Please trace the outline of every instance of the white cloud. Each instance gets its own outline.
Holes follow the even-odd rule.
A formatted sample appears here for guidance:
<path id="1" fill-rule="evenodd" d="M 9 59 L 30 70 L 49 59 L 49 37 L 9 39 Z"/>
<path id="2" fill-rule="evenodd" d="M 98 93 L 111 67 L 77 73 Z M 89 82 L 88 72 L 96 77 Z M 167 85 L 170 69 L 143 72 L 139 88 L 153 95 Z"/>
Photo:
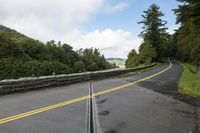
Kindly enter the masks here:
<path id="1" fill-rule="evenodd" d="M 175 27 L 176 28 L 172 27 L 168 29 L 167 32 L 172 35 L 173 33 L 174 35 L 175 31 L 179 28 Z"/>
<path id="2" fill-rule="evenodd" d="M 120 2 L 118 3 L 113 5 L 109 4 L 105 4 L 103 10 L 103 12 L 107 13 L 111 13 L 124 10 L 125 9 L 130 5 L 126 2 Z"/>
<path id="3" fill-rule="evenodd" d="M 132 34 L 130 32 L 124 31 L 120 29 L 114 31 L 110 29 L 106 29 L 101 31 L 99 30 L 97 30 L 89 33 L 85 35 L 80 36 L 78 40 L 72 40 L 70 41 L 76 49 L 83 48 L 92 47 L 96 46 L 95 47 L 99 48 L 102 53 L 107 57 L 117 57 L 126 58 L 131 49 L 135 49 L 138 50 L 139 44 L 140 46 L 142 40 L 140 38 L 136 37 Z"/>
<path id="4" fill-rule="evenodd" d="M 123 10 L 128 7 L 128 3 L 121 0 L 114 4 L 110 4 L 107 0 L 0 0 L 0 24 L 10 27 L 24 34 L 33 38 L 38 39 L 42 41 L 47 41 L 52 39 L 56 40 L 60 40 L 63 42 L 67 42 L 71 43 L 73 47 L 78 48 L 95 47 L 99 48 L 106 57 L 126 57 L 131 48 L 137 48 L 139 43 L 139 39 L 134 37 L 131 33 L 121 30 L 112 31 L 111 29 L 106 29 L 102 31 L 97 30 L 93 32 L 87 33 L 84 32 L 84 25 L 95 15 L 100 12 L 107 13 L 112 13 Z"/>
<path id="5" fill-rule="evenodd" d="M 80 29 L 82 25 L 88 21 L 92 15 L 94 15 L 103 4 L 103 0 L 13 0 L 0 0 L 0 23 L 8 26 L 18 30 L 23 33 L 38 39 L 47 40 L 51 39 L 77 29 Z"/>

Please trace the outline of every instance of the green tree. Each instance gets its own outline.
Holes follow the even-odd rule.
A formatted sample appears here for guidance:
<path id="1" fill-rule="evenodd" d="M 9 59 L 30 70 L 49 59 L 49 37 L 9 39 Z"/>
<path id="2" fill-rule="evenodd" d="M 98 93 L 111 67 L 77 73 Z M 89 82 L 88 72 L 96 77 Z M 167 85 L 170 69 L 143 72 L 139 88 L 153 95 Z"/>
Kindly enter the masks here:
<path id="1" fill-rule="evenodd" d="M 164 15 L 165 14 L 161 11 L 159 6 L 155 4 L 152 4 L 149 8 L 148 10 L 144 11 L 144 15 L 142 15 L 143 20 L 140 22 L 137 23 L 142 24 L 143 24 L 142 30 L 143 28 L 143 30 L 140 35 L 144 40 L 144 44 L 145 46 L 146 42 L 154 48 L 157 54 L 157 56 L 153 58 L 153 61 L 157 61 L 161 59 L 163 54 L 161 53 L 162 49 L 162 44 L 165 40 L 166 30 L 167 28 L 165 26 L 167 22 L 160 17 L 163 17 Z M 140 50 L 141 51 L 142 47 Z"/>
<path id="2" fill-rule="evenodd" d="M 74 72 L 81 72 L 85 71 L 85 64 L 81 61 L 76 61 L 74 64 L 73 68 Z"/>
<path id="3" fill-rule="evenodd" d="M 200 64 L 200 54 L 199 50 L 200 40 L 200 2 L 199 0 L 177 0 L 183 4 L 179 5 L 179 8 L 174 10 L 176 15 L 177 15 L 177 23 L 179 23 L 181 25 L 177 32 L 176 33 L 176 40 L 178 51 L 177 56 L 178 58 L 183 60 L 184 61 L 189 61 L 194 63 L 198 65 Z"/>
<path id="4" fill-rule="evenodd" d="M 115 66 L 107 62 L 104 56 L 102 55 L 101 54 L 98 49 L 88 48 L 85 49 L 80 49 L 78 52 L 81 60 L 85 65 L 85 69 L 89 71 L 102 70 L 110 68 L 112 68 Z"/>
<path id="5" fill-rule="evenodd" d="M 17 58 L 21 58 L 23 56 L 24 52 L 22 48 L 15 42 L 11 39 L 11 35 L 8 33 L 4 33 L 0 35 L 0 58 L 10 58 L 8 57 Z"/>
<path id="6" fill-rule="evenodd" d="M 140 53 L 139 56 L 140 63 L 145 64 L 150 64 L 152 61 L 157 55 L 156 50 L 151 46 L 153 45 L 151 45 L 147 43 L 148 44 L 145 44 Z"/>
<path id="7" fill-rule="evenodd" d="M 42 42 L 31 39 L 25 39 L 17 42 L 20 47 L 22 47 L 23 50 L 25 54 L 24 56 L 26 56 L 25 58 L 29 60 L 33 59 L 36 60 L 42 60 L 47 59 L 48 48 L 47 50 L 47 48 Z"/>
<path id="8" fill-rule="evenodd" d="M 62 61 L 64 64 L 67 64 L 71 67 L 73 67 L 75 62 L 80 60 L 80 59 L 77 52 L 73 51 L 73 48 L 69 45 L 64 43 L 62 46 L 62 49 L 63 47 L 65 54 L 64 52 L 64 57 Z"/>
<path id="9" fill-rule="evenodd" d="M 97 71 L 99 69 L 97 64 L 94 62 L 92 62 L 92 63 L 88 65 L 88 71 Z"/>
<path id="10" fill-rule="evenodd" d="M 128 55 L 128 59 L 126 61 L 125 66 L 128 68 L 134 67 L 138 65 L 139 65 L 139 60 L 140 62 L 139 57 L 139 56 L 135 50 L 136 49 L 132 49 L 130 53 Z"/>
<path id="11" fill-rule="evenodd" d="M 71 46 L 65 43 L 63 45 L 59 40 L 57 43 L 53 40 L 49 41 L 45 44 L 37 40 L 29 38 L 24 35 L 13 30 L 8 30 L 10 29 L 0 26 L 0 80 L 3 79 L 15 78 L 35 76 L 42 76 L 56 74 L 66 74 L 74 72 L 94 71 L 98 70 L 102 70 L 112 68 L 116 66 L 107 62 L 104 56 L 100 53 L 99 49 L 93 48 L 82 49 L 76 52 Z M 3 31 L 12 31 L 10 32 L 5 32 Z"/>

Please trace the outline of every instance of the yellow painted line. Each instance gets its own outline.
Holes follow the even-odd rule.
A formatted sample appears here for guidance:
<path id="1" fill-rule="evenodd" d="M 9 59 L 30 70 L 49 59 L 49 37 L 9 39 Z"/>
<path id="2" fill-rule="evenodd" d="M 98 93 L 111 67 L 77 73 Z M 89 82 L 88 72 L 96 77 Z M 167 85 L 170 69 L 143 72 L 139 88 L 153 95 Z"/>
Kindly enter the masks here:
<path id="1" fill-rule="evenodd" d="M 38 109 L 23 113 L 12 116 L 6 118 L 0 119 L 0 124 L 2 124 L 12 121 L 22 118 L 36 114 L 50 110 L 60 107 L 74 103 L 85 100 L 89 98 L 90 98 L 89 94 L 88 96 L 85 96 L 77 98 L 72 100 L 66 101 L 56 104 L 48 106 Z"/>
<path id="2" fill-rule="evenodd" d="M 27 112 L 11 116 L 6 118 L 0 119 L 0 125 L 6 123 L 19 119 L 30 116 L 44 112 L 50 110 L 60 107 L 61 107 L 74 103 L 78 102 L 91 98 L 88 94 L 87 96 L 85 96 L 81 97 L 66 101 L 52 105 L 44 107 L 37 109 Z M 95 96 L 97 96 L 113 92 L 114 91 L 127 87 L 135 84 L 149 79 L 158 75 L 168 70 L 172 67 L 172 65 L 169 59 L 170 66 L 165 69 L 157 73 L 152 75 L 145 78 L 140 79 L 131 83 L 125 84 L 114 88 L 99 92 L 93 94 L 93 98 Z"/>

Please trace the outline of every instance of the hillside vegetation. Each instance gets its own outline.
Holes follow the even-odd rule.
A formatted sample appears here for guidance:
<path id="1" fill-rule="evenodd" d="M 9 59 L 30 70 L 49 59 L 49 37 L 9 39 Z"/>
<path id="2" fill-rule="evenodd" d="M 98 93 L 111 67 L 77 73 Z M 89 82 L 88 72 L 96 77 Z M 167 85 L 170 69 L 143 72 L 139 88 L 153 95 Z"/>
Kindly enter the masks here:
<path id="1" fill-rule="evenodd" d="M 175 50 L 171 43 L 172 37 L 167 31 L 167 27 L 165 26 L 167 22 L 161 18 L 164 16 L 164 13 L 161 11 L 159 6 L 155 4 L 152 4 L 144 13 L 142 16 L 142 21 L 138 22 L 138 24 L 142 24 L 142 29 L 143 29 L 139 36 L 142 38 L 143 38 L 143 42 L 140 46 L 139 49 L 139 53 L 137 53 L 135 49 L 132 49 L 128 55 L 128 58 L 126 62 L 126 67 L 132 67 L 137 66 L 143 64 L 150 64 L 153 62 L 160 62 L 162 59 L 163 58 L 173 55 Z"/>
<path id="2" fill-rule="evenodd" d="M 136 66 L 140 64 L 148 64 L 152 62 L 159 61 L 163 58 L 170 57 L 174 57 L 180 60 L 185 62 L 189 62 L 195 65 L 200 65 L 200 8 L 200 1 L 194 0 L 189 1 L 187 0 L 177 0 L 183 3 L 178 8 L 173 10 L 177 17 L 177 23 L 180 24 L 180 28 L 172 35 L 167 32 L 166 21 L 162 19 L 164 15 L 159 6 L 155 4 L 153 4 L 143 13 L 142 18 L 143 18 L 141 22 L 138 22 L 138 24 L 142 24 L 142 31 L 139 36 L 143 38 L 143 42 L 140 47 L 138 54 L 133 48 L 130 52 L 128 56 L 128 60 L 126 62 L 126 67 L 131 67 Z"/>
<path id="3" fill-rule="evenodd" d="M 113 64 L 117 64 L 115 65 L 120 68 L 125 68 L 125 62 L 126 60 L 125 59 L 117 58 L 108 58 L 107 61 Z"/>
<path id="4" fill-rule="evenodd" d="M 180 28 L 176 31 L 174 35 L 173 34 L 174 41 L 173 41 L 177 50 L 175 57 L 183 62 L 187 62 L 186 63 L 182 63 L 182 65 L 184 69 L 180 82 L 179 81 L 180 92 L 190 95 L 195 96 L 199 96 L 200 98 L 200 76 L 197 71 L 200 67 L 200 11 L 200 1 L 198 0 L 189 0 L 191 1 L 185 0 L 178 0 L 178 1 L 183 3 L 178 8 L 174 10 L 177 16 L 177 23 L 181 24 L 180 25 Z"/>
<path id="5" fill-rule="evenodd" d="M 34 76 L 50 75 L 55 74 L 66 74 L 78 72 L 91 71 L 102 70 L 117 67 L 113 64 L 107 62 L 103 55 L 102 56 L 98 49 L 89 48 L 85 49 L 81 49 L 75 52 L 72 47 L 65 43 L 57 42 L 57 43 L 53 40 L 49 41 L 45 44 L 39 41 L 29 38 L 22 34 L 1 25 L 0 32 L 0 80 L 4 79 L 15 78 Z"/>
<path id="6" fill-rule="evenodd" d="M 181 77 L 179 86 L 180 88 L 180 92 L 193 96 L 200 96 L 200 75 L 198 74 L 197 67 L 193 65 L 186 63 L 181 63 L 184 69 L 184 71 L 182 77 Z"/>
<path id="7" fill-rule="evenodd" d="M 200 85 L 199 87 L 200 80 L 199 75 L 193 70 L 199 68 L 200 68 L 200 0 L 177 0 L 182 3 L 178 7 L 178 8 L 173 10 L 177 17 L 177 22 L 180 26 L 172 36 L 167 32 L 166 21 L 161 18 L 165 15 L 156 4 L 152 4 L 147 10 L 143 12 L 142 21 L 138 23 L 142 25 L 142 31 L 139 36 L 143 38 L 143 42 L 139 49 L 139 53 L 137 53 L 135 49 L 132 49 L 129 54 L 126 63 L 126 67 L 132 67 L 137 66 L 143 64 L 149 64 L 153 62 L 160 62 L 163 58 L 172 57 L 182 61 L 184 70 L 182 77 L 179 84 L 180 88 L 180 92 L 191 95 L 196 96 L 200 96 Z"/>
<path id="8" fill-rule="evenodd" d="M 0 35 L 4 33 L 8 33 L 11 35 L 9 36 L 13 38 L 11 39 L 18 41 L 16 40 L 21 40 L 32 39 L 28 37 L 23 34 L 20 33 L 13 29 L 11 29 L 2 25 L 0 25 Z"/>

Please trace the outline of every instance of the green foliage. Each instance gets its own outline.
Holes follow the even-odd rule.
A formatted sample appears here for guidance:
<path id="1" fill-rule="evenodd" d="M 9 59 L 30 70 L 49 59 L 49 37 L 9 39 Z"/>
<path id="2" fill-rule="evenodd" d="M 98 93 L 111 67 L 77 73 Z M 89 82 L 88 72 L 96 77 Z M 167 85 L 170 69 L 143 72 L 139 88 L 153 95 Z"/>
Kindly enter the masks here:
<path id="1" fill-rule="evenodd" d="M 76 61 L 74 64 L 73 68 L 74 72 L 84 72 L 85 70 L 85 64 L 81 61 Z"/>
<path id="2" fill-rule="evenodd" d="M 125 68 L 125 65 L 126 59 L 116 58 L 107 58 L 106 60 L 110 63 L 115 67 Z"/>
<path id="3" fill-rule="evenodd" d="M 163 18 L 160 18 L 164 16 L 164 13 L 161 11 L 159 6 L 155 4 L 153 4 L 147 9 L 149 10 L 144 11 L 144 15 L 142 15 L 143 20 L 140 22 L 137 23 L 142 24 L 143 24 L 143 28 L 142 26 L 143 31 L 141 32 L 140 37 L 142 37 L 144 42 L 141 45 L 139 49 L 139 54 L 137 54 L 135 50 L 133 50 L 129 53 L 128 58 L 126 62 L 126 67 L 132 67 L 136 66 L 140 64 L 149 64 L 152 62 L 159 61 L 163 58 L 168 56 L 172 54 L 172 53 L 170 50 L 174 50 L 176 48 L 174 47 L 169 50 L 169 48 L 172 43 L 172 37 L 166 32 L 167 28 L 165 26 L 167 22 L 161 19 Z"/>
<path id="4" fill-rule="evenodd" d="M 181 63 L 184 69 L 182 76 L 179 82 L 180 92 L 188 95 L 195 96 L 200 96 L 200 76 L 197 72 L 197 66 L 200 66 L 200 11 L 200 1 L 198 0 L 179 0 L 178 1 L 183 3 L 176 9 L 174 11 L 177 16 L 177 21 L 180 25 L 180 27 L 173 36 L 173 42 L 176 46 L 177 51 L 176 56 L 179 59 L 185 62 L 190 62 L 188 63 Z"/>
<path id="5" fill-rule="evenodd" d="M 26 77 L 37 76 L 52 75 L 53 73 L 57 74 L 61 74 L 65 73 L 65 74 L 73 72 L 72 71 L 72 70 L 68 65 L 60 63 L 56 61 L 48 62 L 50 61 L 38 61 L 34 60 L 28 61 L 23 61 L 19 59 L 8 58 L 6 59 L 1 59 L 0 62 L 0 80 L 5 79 L 15 78 Z"/>
<path id="6" fill-rule="evenodd" d="M 104 56 L 101 55 L 98 49 L 88 48 L 85 49 L 83 49 L 85 50 L 81 49 L 78 51 L 80 58 L 80 60 L 85 64 L 85 68 L 87 71 L 91 71 L 102 70 L 117 67 L 107 62 Z"/>
<path id="7" fill-rule="evenodd" d="M 134 67 L 138 65 L 139 65 L 139 56 L 135 50 L 136 49 L 132 49 L 130 53 L 128 55 L 128 59 L 127 59 L 125 64 L 127 68 L 128 67 L 129 68 Z"/>
<path id="8" fill-rule="evenodd" d="M 121 77 L 121 78 L 133 76 L 139 74 L 152 70 L 160 66 L 160 63 L 156 63 L 156 65 L 149 68 L 144 69 L 132 72 L 127 73 L 119 76 Z"/>
<path id="9" fill-rule="evenodd" d="M 183 65 L 184 70 L 181 78 L 179 82 L 180 92 L 185 94 L 193 96 L 198 96 L 199 98 L 200 94 L 200 75 L 198 74 L 197 73 L 197 67 L 194 65 L 192 65 L 188 63 L 181 63 L 182 67 Z"/>
<path id="10" fill-rule="evenodd" d="M 152 59 L 156 57 L 157 55 L 156 50 L 149 44 L 145 44 L 145 45 L 143 44 L 144 47 L 142 47 L 139 54 L 137 54 L 137 53 L 134 49 L 132 50 L 131 51 L 128 56 L 128 58 L 126 62 L 126 67 L 130 68 L 133 67 L 137 66 L 141 64 L 146 64 L 144 65 L 150 64 L 152 63 Z"/>
<path id="11" fill-rule="evenodd" d="M 177 0 L 179 1 L 183 3 L 183 4 L 179 6 L 179 8 L 174 10 L 177 16 L 177 24 L 178 22 L 181 26 L 180 27 L 174 36 L 176 39 L 176 43 L 178 51 L 177 53 L 177 57 L 183 61 L 187 61 L 197 64 L 195 65 L 200 65 L 200 11 L 200 1 L 196 0 Z"/>
<path id="12" fill-rule="evenodd" d="M 0 25 L 0 35 L 4 33 L 9 33 L 12 37 L 12 39 L 17 41 L 18 40 L 30 39 L 30 38 L 14 30 L 9 28 L 2 25 Z"/>
<path id="13" fill-rule="evenodd" d="M 15 43 L 11 38 L 10 34 L 6 33 L 2 33 L 0 37 L 0 57 L 6 58 L 11 57 L 19 57 L 23 56 L 23 52 L 22 48 Z"/>
<path id="14" fill-rule="evenodd" d="M 164 13 L 161 11 L 159 6 L 155 4 L 152 4 L 149 8 L 148 10 L 144 11 L 144 15 L 142 15 L 143 20 L 140 22 L 137 23 L 142 24 L 143 24 L 142 30 L 143 28 L 143 30 L 140 35 L 143 39 L 144 40 L 144 44 L 140 47 L 140 52 L 143 46 L 144 48 L 145 44 L 151 45 L 155 50 L 157 54 L 153 58 L 152 60 L 155 61 L 159 61 L 162 57 L 163 59 L 164 54 L 162 48 L 163 50 L 163 46 L 164 48 L 166 44 L 163 43 L 167 41 L 168 32 L 167 34 L 166 29 L 167 29 L 165 26 L 167 22 L 161 19 L 163 18 L 160 18 L 164 16 Z"/>
<path id="15" fill-rule="evenodd" d="M 27 40 L 18 41 L 18 46 L 20 46 L 23 50 L 25 56 L 24 58 L 28 59 L 43 60 L 47 58 L 46 55 L 48 51 L 47 47 L 44 45 L 42 44 L 44 43 L 31 39 L 25 39 Z"/>
<path id="16" fill-rule="evenodd" d="M 95 71 L 99 69 L 96 63 L 94 62 L 93 62 L 87 66 L 87 70 L 90 71 Z"/>
<path id="17" fill-rule="evenodd" d="M 102 70 L 117 67 L 112 64 L 108 63 L 105 59 L 103 55 L 101 55 L 98 49 L 92 49 L 94 48 L 86 49 L 75 52 L 71 46 L 67 44 L 63 44 L 59 41 L 57 44 L 54 40 L 49 41 L 45 44 L 39 41 L 31 39 L 22 35 L 22 34 L 16 32 L 16 31 L 3 28 L 5 30 L 1 30 L 2 26 L 0 26 L 0 80 L 4 79 L 15 78 L 34 76 L 42 76 L 56 74 L 66 74 L 74 72 L 94 71 L 98 70 Z M 1 31 L 7 31 L 4 33 Z M 16 37 L 13 37 L 13 33 L 14 35 Z"/>
<path id="18" fill-rule="evenodd" d="M 145 44 L 143 48 L 142 48 L 140 53 L 139 56 L 140 63 L 145 64 L 149 64 L 153 61 L 151 60 L 157 56 L 156 50 L 152 47 L 153 46 L 149 44 Z"/>
<path id="19" fill-rule="evenodd" d="M 196 65 L 200 66 L 200 43 L 197 43 L 196 47 L 195 45 L 191 52 L 191 58 Z"/>

